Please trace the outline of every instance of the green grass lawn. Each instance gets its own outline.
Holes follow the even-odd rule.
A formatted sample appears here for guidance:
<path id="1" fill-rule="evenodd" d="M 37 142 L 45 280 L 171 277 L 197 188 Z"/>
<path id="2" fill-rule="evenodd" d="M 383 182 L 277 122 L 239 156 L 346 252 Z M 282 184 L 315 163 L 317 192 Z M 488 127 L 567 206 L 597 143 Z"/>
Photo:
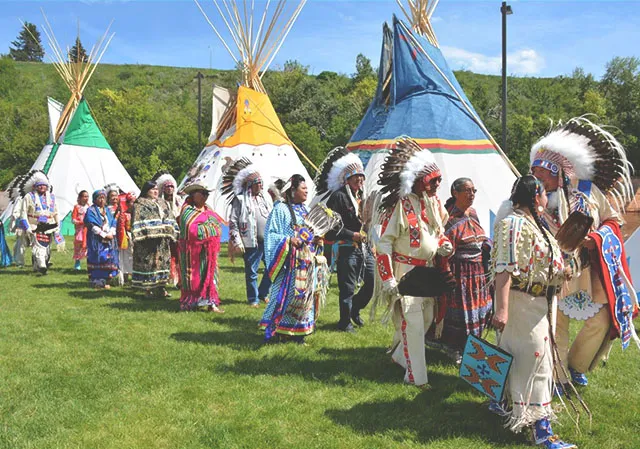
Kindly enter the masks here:
<path id="1" fill-rule="evenodd" d="M 264 309 L 253 309 L 246 306 L 242 265 L 232 266 L 222 257 L 221 295 L 226 314 L 180 313 L 176 290 L 171 300 L 148 300 L 123 287 L 100 292 L 89 289 L 86 274 L 72 271 L 71 252 L 53 253 L 53 267 L 47 276 L 34 275 L 29 269 L 0 269 L 0 448 L 86 448 L 161 448 L 184 449 L 209 448 L 515 448 L 527 446 L 527 438 L 504 431 L 501 419 L 487 411 L 483 398 L 458 378 L 456 368 L 439 352 L 428 350 L 431 390 L 425 392 L 402 383 L 403 370 L 391 362 L 385 350 L 391 339 L 391 328 L 369 323 L 355 335 L 347 335 L 334 331 L 338 316 L 336 279 L 320 317 L 316 334 L 308 338 L 306 346 L 291 344 L 265 346 L 256 325 Z M 640 412 L 639 351 L 632 347 L 623 354 L 617 341 L 608 366 L 593 373 L 584 395 L 594 415 L 592 426 L 584 419 L 580 433 L 564 415 L 556 429 L 562 437 L 584 448 L 640 448 Z"/>

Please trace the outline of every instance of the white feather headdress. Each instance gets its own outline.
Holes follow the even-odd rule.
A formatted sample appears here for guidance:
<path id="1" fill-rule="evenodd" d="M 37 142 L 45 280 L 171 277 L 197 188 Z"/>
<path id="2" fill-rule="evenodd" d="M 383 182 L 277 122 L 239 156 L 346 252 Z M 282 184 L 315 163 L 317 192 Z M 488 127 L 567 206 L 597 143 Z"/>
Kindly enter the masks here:
<path id="1" fill-rule="evenodd" d="M 623 205 L 634 197 L 631 179 L 633 168 L 627 158 L 625 150 L 613 135 L 602 127 L 593 123 L 584 116 L 570 119 L 566 124 L 560 123 L 545 136 L 538 141 L 531 149 L 531 166 L 541 166 L 561 175 L 559 182 L 563 182 L 562 175 L 566 175 L 571 181 L 582 180 L 590 180 L 603 191 L 611 193 L 619 204 Z"/>
<path id="2" fill-rule="evenodd" d="M 364 175 L 364 167 L 358 155 L 349 152 L 344 147 L 340 146 L 330 151 L 325 159 L 321 164 L 314 182 L 316 186 L 316 198 L 320 201 L 328 199 L 332 193 L 343 187 L 346 183 L 348 178 L 355 175 Z"/>
<path id="3" fill-rule="evenodd" d="M 428 150 L 421 147 L 416 141 L 409 137 L 399 137 L 382 165 L 382 170 L 378 184 L 382 186 L 381 193 L 385 195 L 381 202 L 381 208 L 388 210 L 392 209 L 399 200 L 410 193 L 417 178 L 422 176 L 429 175 L 435 177 L 440 176 L 440 170 L 432 153 Z"/>
<path id="4" fill-rule="evenodd" d="M 157 185 L 158 189 L 162 194 L 166 185 L 172 185 L 177 188 L 177 183 L 174 177 L 167 171 L 160 171 L 153 177 L 153 181 L 155 181 Z"/>
<path id="5" fill-rule="evenodd" d="M 20 194 L 23 196 L 33 191 L 36 184 L 43 183 L 50 187 L 50 183 L 48 177 L 43 171 L 39 170 L 32 170 L 24 176 L 20 185 Z"/>
<path id="6" fill-rule="evenodd" d="M 234 198 L 243 194 L 248 184 L 262 179 L 258 167 L 245 157 L 241 157 L 228 167 L 224 173 L 221 182 L 222 184 L 221 191 L 223 195 L 228 195 L 230 203 Z"/>
<path id="7" fill-rule="evenodd" d="M 16 198 L 20 196 L 20 185 L 24 177 L 24 175 L 20 175 L 16 177 L 11 181 L 10 181 L 6 188 L 8 192 L 9 198 L 12 201 L 16 199 Z"/>
<path id="8" fill-rule="evenodd" d="M 115 183 L 109 183 L 103 187 L 103 189 L 106 193 L 108 196 L 110 192 L 114 191 L 120 194 L 121 190 L 117 184 Z"/>

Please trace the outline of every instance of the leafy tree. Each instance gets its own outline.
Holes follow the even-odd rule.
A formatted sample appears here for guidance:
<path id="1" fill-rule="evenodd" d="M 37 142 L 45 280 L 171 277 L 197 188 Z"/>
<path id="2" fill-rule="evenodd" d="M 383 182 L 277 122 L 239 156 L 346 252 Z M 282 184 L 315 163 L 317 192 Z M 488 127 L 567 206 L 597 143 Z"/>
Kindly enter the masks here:
<path id="1" fill-rule="evenodd" d="M 44 55 L 44 50 L 41 41 L 40 33 L 34 24 L 26 21 L 16 40 L 11 42 L 10 55 L 15 61 L 41 62 Z"/>
<path id="2" fill-rule="evenodd" d="M 371 60 L 362 54 L 358 54 L 356 58 L 356 72 L 353 76 L 354 82 L 357 83 L 366 78 L 376 78 L 376 74 L 371 64 Z"/>
<path id="3" fill-rule="evenodd" d="M 601 120 L 605 118 L 607 111 L 606 104 L 606 100 L 598 90 L 594 89 L 589 89 L 585 91 L 583 98 L 584 108 L 584 114 L 594 114 Z"/>
<path id="4" fill-rule="evenodd" d="M 75 45 L 70 49 L 69 54 L 69 61 L 74 62 L 88 62 L 88 56 L 85 49 L 82 44 L 79 37 L 77 37 Z"/>

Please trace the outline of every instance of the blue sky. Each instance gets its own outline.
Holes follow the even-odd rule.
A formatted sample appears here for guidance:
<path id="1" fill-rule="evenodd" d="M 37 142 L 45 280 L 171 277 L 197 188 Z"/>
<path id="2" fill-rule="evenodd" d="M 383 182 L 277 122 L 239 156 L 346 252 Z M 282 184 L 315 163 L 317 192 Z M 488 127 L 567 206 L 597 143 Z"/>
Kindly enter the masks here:
<path id="1" fill-rule="evenodd" d="M 73 44 L 79 18 L 82 43 L 88 48 L 101 36 L 109 22 L 114 19 L 112 29 L 116 34 L 102 62 L 111 63 L 149 64 L 188 67 L 209 67 L 210 56 L 213 68 L 232 68 L 233 62 L 204 19 L 192 0 L 87 0 L 72 2 L 53 0 L 0 0 L 0 53 L 6 53 L 10 42 L 14 40 L 20 30 L 20 19 L 33 22 L 40 28 L 43 21 L 40 8 L 44 9 L 62 47 Z M 522 76 L 547 76 L 568 75 L 578 65 L 598 77 L 603 74 L 606 62 L 615 56 L 640 56 L 640 1 L 521 1 L 510 1 L 514 14 L 508 17 L 509 73 Z M 286 60 L 295 59 L 310 67 L 313 74 L 328 70 L 344 73 L 353 73 L 356 54 L 363 53 L 377 65 L 380 51 L 382 23 L 401 11 L 393 0 L 363 1 L 309 0 L 274 62 L 275 66 L 282 65 Z M 443 51 L 453 69 L 467 69 L 479 73 L 500 74 L 501 39 L 499 1 L 473 1 L 441 0 L 434 14 L 433 25 Z M 212 0 L 199 0 L 215 24 L 220 24 Z"/>

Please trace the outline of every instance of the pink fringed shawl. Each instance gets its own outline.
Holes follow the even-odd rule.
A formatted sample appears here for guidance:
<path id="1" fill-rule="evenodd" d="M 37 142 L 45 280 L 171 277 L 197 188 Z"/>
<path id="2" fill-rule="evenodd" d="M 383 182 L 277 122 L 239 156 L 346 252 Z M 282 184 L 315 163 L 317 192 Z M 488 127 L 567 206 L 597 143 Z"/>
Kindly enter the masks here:
<path id="1" fill-rule="evenodd" d="M 181 283 L 181 296 L 180 300 L 182 309 L 191 309 L 204 302 L 217 305 L 220 303 L 217 288 L 217 273 L 218 267 L 217 258 L 220 250 L 221 218 L 207 206 L 200 210 L 185 202 L 179 218 L 180 233 L 178 243 Z"/>

